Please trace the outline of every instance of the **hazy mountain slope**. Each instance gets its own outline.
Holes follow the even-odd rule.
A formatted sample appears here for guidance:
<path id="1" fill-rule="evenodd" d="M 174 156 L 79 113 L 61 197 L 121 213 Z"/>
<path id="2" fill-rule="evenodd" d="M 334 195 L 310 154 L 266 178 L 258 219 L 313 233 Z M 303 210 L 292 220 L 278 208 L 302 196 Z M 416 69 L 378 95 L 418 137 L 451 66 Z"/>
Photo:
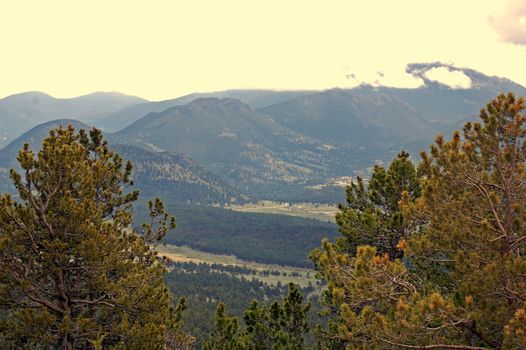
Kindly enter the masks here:
<path id="1" fill-rule="evenodd" d="M 133 176 L 136 188 L 140 190 L 144 198 L 150 198 L 156 196 L 160 196 L 171 203 L 180 202 L 184 203 L 207 204 L 242 202 L 248 198 L 238 191 L 230 187 L 217 175 L 211 173 L 185 155 L 174 153 L 156 153 L 128 145 L 112 145 L 111 148 L 116 150 L 124 159 L 131 160 L 134 167 Z M 40 149 L 43 139 L 49 134 L 49 130 L 60 126 L 73 125 L 77 130 L 81 128 L 90 129 L 88 125 L 77 121 L 64 119 L 49 122 L 39 125 L 22 135 L 0 151 L 0 191 L 12 191 L 7 176 L 9 168 L 18 168 L 16 159 L 19 150 L 28 142 L 35 153 Z"/>
<path id="2" fill-rule="evenodd" d="M 283 127 L 270 118 L 255 111 L 248 105 L 233 99 L 206 98 L 193 101 L 187 105 L 174 107 L 160 113 L 149 114 L 115 135 L 117 142 L 131 143 L 156 150 L 175 151 L 188 154 L 211 170 L 223 176 L 244 190 L 258 183 L 290 183 L 307 179 L 323 177 L 330 167 L 330 157 L 324 157 L 331 152 L 318 142 L 302 135 L 293 132 Z"/>
<path id="3" fill-rule="evenodd" d="M 0 148 L 24 132 L 41 123 L 62 118 L 70 118 L 91 123 L 127 105 L 147 101 L 143 99 L 118 93 L 99 92 L 79 97 L 63 99 L 59 99 L 40 92 L 27 92 L 6 97 L 0 100 Z"/>
<path id="4" fill-rule="evenodd" d="M 501 92 L 513 91 L 520 95 L 526 95 L 526 89 L 510 80 L 488 76 L 470 69 L 459 68 L 439 63 L 408 65 L 407 72 L 423 80 L 424 86 L 414 89 L 362 86 L 351 89 L 335 89 L 319 92 L 308 91 L 288 92 L 257 90 L 233 90 L 204 94 L 192 94 L 173 100 L 129 105 L 105 119 L 96 121 L 95 125 L 100 126 L 107 122 L 113 128 L 117 129 L 137 118 L 133 123 L 114 135 L 108 135 L 113 143 L 131 144 L 152 151 L 180 152 L 188 155 L 211 171 L 227 181 L 229 186 L 255 197 L 268 199 L 301 201 L 336 200 L 334 187 L 328 192 L 327 184 L 341 184 L 341 176 L 366 175 L 374 162 L 388 162 L 402 149 L 408 149 L 416 158 L 419 151 L 426 148 L 438 133 L 449 135 L 453 129 L 460 129 L 463 121 L 474 119 L 486 102 Z M 435 67 L 463 73 L 471 79 L 471 87 L 464 89 L 457 89 L 430 80 L 426 74 Z M 19 99 L 24 107 L 12 113 L 35 115 L 25 112 L 31 105 L 30 95 L 11 96 L 12 102 Z M 39 106 L 54 105 L 53 97 L 34 93 L 33 98 Z M 199 98 L 203 96 L 233 96 L 239 99 Z M 84 97 L 85 104 L 90 105 L 95 96 Z"/>
<path id="5" fill-rule="evenodd" d="M 487 102 L 498 94 L 512 91 L 519 95 L 526 95 L 526 88 L 507 79 L 487 76 L 472 69 L 458 68 L 439 63 L 411 64 L 406 71 L 423 79 L 424 86 L 414 89 L 362 86 L 351 89 L 336 89 L 304 96 L 258 110 L 271 116 L 279 123 L 293 130 L 328 142 L 358 144 L 362 147 L 374 147 L 373 142 L 381 148 L 388 149 L 405 145 L 430 143 L 436 133 L 449 133 L 465 120 L 472 119 Z M 466 89 L 452 88 L 427 78 L 425 72 L 434 68 L 445 68 L 464 73 L 471 81 L 471 87 Z"/>
<path id="6" fill-rule="evenodd" d="M 455 129 L 461 131 L 466 121 L 478 121 L 479 111 L 493 98 L 501 93 L 513 92 L 520 96 L 526 96 L 526 88 L 508 79 L 486 75 L 471 69 L 454 67 L 450 65 L 439 63 L 431 63 L 427 64 L 410 64 L 407 68 L 407 72 L 421 78 L 424 82 L 424 86 L 416 89 L 409 89 L 363 86 L 354 90 L 372 94 L 384 94 L 402 100 L 432 125 L 419 136 L 402 140 L 390 147 L 386 154 L 392 155 L 402 148 L 408 150 L 418 159 L 418 153 L 422 150 L 427 150 L 429 145 L 433 143 L 436 135 L 440 134 L 450 137 Z M 432 68 L 445 68 L 455 72 L 461 72 L 471 80 L 471 87 L 463 89 L 453 88 L 429 79 L 424 73 Z"/>
<path id="7" fill-rule="evenodd" d="M 134 104 L 148 102 L 145 99 L 138 97 L 115 92 L 97 92 L 69 99 L 58 99 L 65 109 L 69 109 L 73 113 L 77 113 L 76 119 L 93 122 L 105 117 L 109 114 L 121 109 L 126 106 Z"/>
<path id="8" fill-rule="evenodd" d="M 518 94 L 526 94 L 526 89 L 510 80 L 487 76 L 476 71 L 446 66 L 453 70 L 460 70 L 471 79 L 472 86 L 467 89 L 457 89 L 426 79 L 425 70 L 445 66 L 440 64 L 409 65 L 408 72 L 423 78 L 425 85 L 415 89 L 404 89 L 364 86 L 352 89 L 338 89 L 306 93 L 256 110 L 237 100 L 208 98 L 195 100 L 187 105 L 173 107 L 161 112 L 148 114 L 115 135 L 119 142 L 130 143 L 151 149 L 181 152 L 188 154 L 214 172 L 228 178 L 231 184 L 252 195 L 271 199 L 292 200 L 328 198 L 325 192 L 314 195 L 313 188 L 325 190 L 324 184 L 338 182 L 337 177 L 366 173 L 376 161 L 388 162 L 402 149 L 408 149 L 417 159 L 419 150 L 426 149 L 438 133 L 449 134 L 464 121 L 473 118 L 488 100 L 500 92 L 514 91 Z"/>
<path id="9" fill-rule="evenodd" d="M 179 152 L 186 153 L 201 161 L 207 161 L 219 158 L 219 161 L 230 160 L 235 147 L 250 140 L 259 140 L 264 143 L 268 143 L 272 135 L 287 132 L 282 127 L 268 119 L 260 118 L 249 106 L 233 99 L 223 99 L 208 98 L 194 101 L 187 105 L 174 107 L 160 113 L 152 113 L 141 119 L 115 135 L 132 135 L 137 136 L 137 142 L 152 143 L 152 145 L 163 150 L 175 150 Z"/>
<path id="10" fill-rule="evenodd" d="M 480 108 L 480 104 L 488 100 L 501 92 L 514 91 L 518 94 L 522 95 L 526 94 L 526 89 L 520 85 L 508 79 L 488 76 L 471 69 L 454 67 L 446 64 L 438 63 L 427 63 L 423 64 L 409 64 L 407 68 L 408 73 L 416 75 L 423 79 L 425 86 L 415 89 L 411 89 L 380 87 L 360 87 L 343 91 L 353 91 L 355 96 L 361 95 L 382 95 L 386 98 L 398 99 L 398 103 L 403 101 L 430 122 L 439 124 L 435 127 L 439 128 L 445 124 L 459 120 L 458 115 L 462 116 L 474 113 L 474 108 Z M 199 98 L 213 97 L 220 98 L 234 98 L 246 103 L 257 109 L 266 107 L 301 97 L 319 93 L 315 91 L 291 91 L 249 90 L 229 90 L 218 92 L 189 94 L 178 98 L 164 101 L 140 103 L 126 107 L 101 120 L 99 126 L 109 131 L 119 131 L 150 112 L 159 112 L 177 105 L 183 105 Z M 452 89 L 439 83 L 427 79 L 424 72 L 435 67 L 443 67 L 465 73 L 472 81 L 472 89 Z M 381 97 L 376 96 L 377 102 L 382 104 Z M 404 107 L 398 106 L 400 112 Z M 354 102 L 360 104 L 359 100 Z"/>
<path id="11" fill-rule="evenodd" d="M 125 107 L 117 111 L 98 121 L 97 126 L 106 131 L 113 132 L 123 129 L 142 117 L 148 114 L 163 111 L 172 107 L 190 102 L 191 101 L 183 101 L 179 98 L 169 100 L 152 102 L 139 103 Z"/>
<path id="12" fill-rule="evenodd" d="M 9 178 L 9 172 L 10 168 L 18 168 L 18 163 L 16 159 L 18 155 L 19 150 L 23 148 L 24 144 L 28 143 L 35 152 L 40 149 L 43 139 L 49 134 L 49 130 L 57 127 L 61 125 L 63 126 L 72 125 L 76 128 L 82 128 L 86 129 L 90 126 L 75 120 L 67 119 L 61 119 L 48 122 L 38 125 L 17 138 L 0 150 L 0 193 L 11 192 L 15 191 Z"/>
<path id="13" fill-rule="evenodd" d="M 0 150 L 0 167 L 7 168 L 16 167 L 18 164 L 16 158 L 20 149 L 22 149 L 25 143 L 29 144 L 31 149 L 36 153 L 40 149 L 42 142 L 49 134 L 49 130 L 56 128 L 60 126 L 66 127 L 71 124 L 76 129 L 90 129 L 91 127 L 84 123 L 71 119 L 59 119 L 40 124 L 34 127 L 17 138 Z"/>
<path id="14" fill-rule="evenodd" d="M 121 130 L 147 114 L 155 112 L 160 112 L 172 107 L 187 104 L 197 99 L 213 97 L 218 98 L 234 98 L 248 104 L 255 109 L 284 101 L 311 93 L 308 91 L 284 91 L 262 90 L 226 90 L 226 91 L 206 93 L 194 93 L 173 99 L 155 102 L 148 102 L 127 106 L 99 121 L 96 125 L 103 129 L 111 132 Z"/>
<path id="15" fill-rule="evenodd" d="M 507 93 L 511 91 L 522 96 L 526 96 L 526 88 L 508 79 L 485 75 L 472 69 L 453 67 L 447 64 L 435 63 L 428 64 L 412 64 L 407 67 L 408 73 L 416 75 L 423 79 L 425 85 L 417 89 L 407 89 L 380 87 L 373 90 L 401 99 L 412 107 L 428 120 L 436 124 L 440 128 L 446 127 L 458 122 L 469 115 L 477 115 L 486 103 L 500 93 Z M 423 72 L 435 68 L 445 68 L 465 74 L 471 81 L 471 87 L 466 89 L 454 89 L 428 79 Z M 365 87 L 364 91 L 373 89 Z"/>
<path id="16" fill-rule="evenodd" d="M 519 95 L 526 96 L 526 88 L 508 79 L 488 76 L 471 69 L 454 67 L 440 62 L 427 64 L 412 64 L 407 67 L 407 72 L 421 78 L 424 83 L 423 87 L 411 89 L 364 86 L 351 89 L 336 89 L 304 96 L 257 110 L 269 115 L 278 123 L 294 131 L 305 134 L 333 145 L 336 149 L 347 146 L 354 155 L 351 159 L 360 163 L 355 162 L 350 166 L 355 169 L 365 162 L 372 164 L 377 160 L 388 161 L 401 149 L 407 149 L 417 156 L 419 151 L 427 148 L 437 134 L 450 135 L 453 130 L 461 130 L 464 122 L 470 120 L 476 120 L 479 111 L 489 100 L 498 94 L 512 91 Z M 464 73 L 471 81 L 471 87 L 464 89 L 453 88 L 429 79 L 426 75 L 427 71 L 434 68 L 445 68 L 451 71 Z"/>
<path id="17" fill-rule="evenodd" d="M 278 123 L 290 129 L 334 145 L 341 144 L 346 144 L 363 147 L 383 148 L 402 139 L 418 137 L 431 128 L 430 123 L 421 115 L 409 105 L 395 97 L 373 91 L 334 89 L 301 97 L 260 109 L 259 111 L 271 116 Z"/>
<path id="18" fill-rule="evenodd" d="M 232 98 L 237 99 L 249 105 L 253 108 L 260 108 L 278 103 L 313 93 L 315 91 L 301 90 L 294 91 L 278 90 L 249 90 L 228 90 L 221 92 L 215 92 L 207 94 L 194 94 L 198 97 Z"/>

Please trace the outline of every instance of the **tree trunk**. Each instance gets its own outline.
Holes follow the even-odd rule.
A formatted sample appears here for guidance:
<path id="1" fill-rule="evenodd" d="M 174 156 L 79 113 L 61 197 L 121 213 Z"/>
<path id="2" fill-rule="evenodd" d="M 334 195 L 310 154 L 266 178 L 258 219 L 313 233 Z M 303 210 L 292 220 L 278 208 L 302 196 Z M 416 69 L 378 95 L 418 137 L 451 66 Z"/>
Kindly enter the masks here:
<path id="1" fill-rule="evenodd" d="M 60 349 L 63 350 L 73 350 L 73 344 L 69 333 L 63 335 Z"/>

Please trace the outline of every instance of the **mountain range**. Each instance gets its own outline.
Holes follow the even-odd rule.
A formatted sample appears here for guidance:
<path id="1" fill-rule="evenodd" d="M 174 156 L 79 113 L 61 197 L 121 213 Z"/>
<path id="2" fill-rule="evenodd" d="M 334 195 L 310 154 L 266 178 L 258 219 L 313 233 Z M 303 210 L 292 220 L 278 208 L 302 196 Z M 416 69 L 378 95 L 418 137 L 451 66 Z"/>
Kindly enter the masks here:
<path id="1" fill-rule="evenodd" d="M 461 127 L 463 122 L 474 119 L 484 104 L 499 93 L 512 91 L 519 95 L 526 95 L 526 88 L 507 79 L 487 76 L 471 69 L 459 68 L 438 63 L 408 65 L 407 72 L 422 80 L 423 86 L 411 89 L 364 85 L 351 89 L 333 89 L 322 91 L 231 90 L 213 93 L 197 93 L 170 100 L 154 102 L 119 94 L 95 94 L 65 101 L 37 93 L 20 94 L 0 100 L 0 126 L 13 140 L 16 130 L 28 128 L 53 115 L 61 116 L 66 112 L 79 120 L 103 129 L 111 143 L 127 154 L 130 159 L 136 158 L 138 169 L 148 169 L 139 175 L 141 186 L 154 193 L 185 192 L 174 184 L 184 178 L 185 186 L 192 183 L 189 198 L 194 193 L 199 202 L 227 202 L 249 198 L 288 201 L 336 202 L 335 195 L 344 191 L 332 185 L 345 176 L 367 175 L 369 167 L 376 162 L 387 162 L 403 148 L 415 155 L 429 145 L 437 133 L 448 134 Z M 459 71 L 470 79 L 470 88 L 453 88 L 427 78 L 426 71 L 438 67 Z M 13 143 L 0 151 L 0 165 L 13 155 Z M 214 194 L 208 200 L 202 194 L 207 191 Z M 20 121 L 14 129 L 12 121 Z"/>
<path id="2" fill-rule="evenodd" d="M 197 99 L 210 97 L 223 98 L 230 98 L 237 99 L 248 104 L 254 108 L 259 108 L 267 106 L 311 93 L 310 91 L 284 91 L 262 90 L 228 90 L 224 91 L 207 93 L 195 93 L 172 99 L 163 101 L 138 103 L 127 106 L 107 116 L 98 122 L 97 126 L 106 131 L 113 132 L 118 131 L 131 124 L 142 117 L 153 112 L 161 112 L 172 107 L 187 104 Z"/>
<path id="3" fill-rule="evenodd" d="M 222 176 L 245 191 L 254 194 L 253 185 L 280 184 L 289 184 L 303 181 L 330 171 L 330 165 L 324 158 L 329 151 L 318 141 L 310 138 L 284 127 L 269 117 L 254 110 L 250 106 L 235 99 L 201 98 L 186 105 L 173 107 L 162 112 L 149 114 L 112 136 L 119 143 L 128 142 L 138 146 L 155 150 L 184 152 L 214 172 Z"/>
<path id="4" fill-rule="evenodd" d="M 67 118 L 89 123 L 94 122 L 110 113 L 122 108 L 128 105 L 147 101 L 141 98 L 112 92 L 98 92 L 74 98 L 56 98 L 41 92 L 27 92 L 6 97 L 0 100 L 0 148 L 15 138 L 38 124 L 53 120 Z"/>

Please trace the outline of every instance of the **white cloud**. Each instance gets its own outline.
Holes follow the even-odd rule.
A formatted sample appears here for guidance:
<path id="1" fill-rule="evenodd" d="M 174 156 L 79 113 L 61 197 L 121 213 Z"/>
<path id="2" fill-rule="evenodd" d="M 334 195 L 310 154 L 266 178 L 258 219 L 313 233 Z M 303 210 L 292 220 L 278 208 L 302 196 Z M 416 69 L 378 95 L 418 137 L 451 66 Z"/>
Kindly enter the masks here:
<path id="1" fill-rule="evenodd" d="M 510 0 L 506 9 L 505 12 L 496 16 L 491 16 L 488 18 L 490 23 L 496 32 L 499 34 L 502 41 L 513 43 L 513 44 L 526 45 L 526 1 L 522 0 Z"/>
<path id="2" fill-rule="evenodd" d="M 439 83 L 453 89 L 468 89 L 472 87 L 472 81 L 470 77 L 464 73 L 463 68 L 459 68 L 451 63 L 433 62 L 429 63 L 412 63 L 406 66 L 404 71 L 396 69 L 393 69 L 386 73 L 376 70 L 364 70 L 347 74 L 346 77 L 352 87 L 363 85 L 368 85 L 374 87 L 394 87 L 417 88 L 433 83 Z"/>
<path id="3" fill-rule="evenodd" d="M 386 87 L 409 88 L 417 88 L 424 85 L 424 81 L 421 77 L 405 71 L 406 64 L 396 64 L 392 66 L 387 66 L 385 65 L 380 69 L 373 67 L 354 67 L 356 71 L 349 71 L 348 67 L 344 67 L 346 70 L 345 77 L 348 82 L 342 82 L 338 87 L 350 88 L 362 85 L 366 85 L 374 87 Z"/>
<path id="4" fill-rule="evenodd" d="M 455 89 L 467 89 L 471 87 L 471 79 L 460 70 L 456 70 L 446 67 L 435 67 L 428 70 L 424 73 L 424 76 L 431 81 L 435 81 L 448 86 Z"/>

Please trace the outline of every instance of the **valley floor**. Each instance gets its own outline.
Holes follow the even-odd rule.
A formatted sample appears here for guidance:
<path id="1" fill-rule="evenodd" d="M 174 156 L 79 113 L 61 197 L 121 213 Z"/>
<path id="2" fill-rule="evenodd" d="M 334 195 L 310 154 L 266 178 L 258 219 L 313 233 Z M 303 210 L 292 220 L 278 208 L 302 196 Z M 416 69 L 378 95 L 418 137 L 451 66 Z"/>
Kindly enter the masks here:
<path id="1" fill-rule="evenodd" d="M 316 219 L 322 221 L 328 221 L 333 222 L 335 221 L 334 217 L 338 210 L 337 206 L 323 204 L 305 203 L 285 203 L 270 201 L 258 201 L 260 202 L 240 205 L 231 205 L 225 208 L 236 211 L 243 212 L 278 214 L 302 217 Z"/>
<path id="2" fill-rule="evenodd" d="M 159 255 L 166 257 L 175 262 L 188 262 L 210 264 L 218 264 L 226 266 L 237 266 L 256 271 L 256 274 L 247 273 L 245 274 L 239 274 L 236 276 L 250 279 L 255 278 L 269 285 L 277 285 L 279 281 L 283 285 L 292 282 L 306 288 L 309 284 L 315 286 L 317 281 L 315 277 L 315 271 L 311 269 L 277 265 L 278 264 L 265 264 L 241 260 L 231 255 L 222 255 L 209 253 L 196 250 L 186 246 L 166 245 L 157 247 Z"/>

